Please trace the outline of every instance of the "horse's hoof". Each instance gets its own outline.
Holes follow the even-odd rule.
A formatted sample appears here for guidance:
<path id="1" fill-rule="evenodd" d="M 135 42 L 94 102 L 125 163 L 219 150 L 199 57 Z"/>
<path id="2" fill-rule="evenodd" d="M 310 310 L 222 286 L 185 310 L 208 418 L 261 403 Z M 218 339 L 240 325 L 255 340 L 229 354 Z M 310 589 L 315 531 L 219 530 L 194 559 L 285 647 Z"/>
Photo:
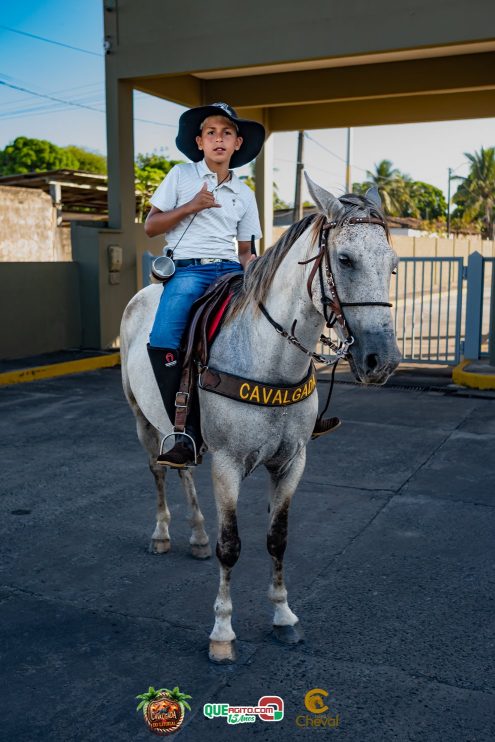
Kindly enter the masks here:
<path id="1" fill-rule="evenodd" d="M 194 558 L 199 559 L 206 559 L 211 557 L 212 553 L 210 543 L 204 544 L 191 544 L 191 554 Z"/>
<path id="2" fill-rule="evenodd" d="M 273 625 L 273 633 L 276 640 L 282 643 L 292 645 L 296 644 L 304 640 L 304 634 L 299 622 L 293 625 Z"/>
<path id="3" fill-rule="evenodd" d="M 234 640 L 230 641 L 220 641 L 210 640 L 209 649 L 209 660 L 218 664 L 228 664 L 236 662 L 237 657 L 235 649 L 235 644 Z"/>
<path id="4" fill-rule="evenodd" d="M 164 554 L 170 551 L 171 545 L 170 539 L 156 539 L 152 538 L 150 545 L 149 550 L 151 554 Z"/>

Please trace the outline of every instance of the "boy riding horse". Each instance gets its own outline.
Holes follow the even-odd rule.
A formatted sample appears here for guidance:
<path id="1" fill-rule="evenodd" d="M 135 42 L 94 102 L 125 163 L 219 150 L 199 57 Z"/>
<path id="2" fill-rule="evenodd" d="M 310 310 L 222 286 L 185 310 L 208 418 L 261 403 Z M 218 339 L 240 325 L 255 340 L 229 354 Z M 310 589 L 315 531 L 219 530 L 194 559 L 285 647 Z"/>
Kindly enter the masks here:
<path id="1" fill-rule="evenodd" d="M 149 339 L 148 353 L 162 399 L 169 418 L 174 422 L 176 398 L 182 371 L 180 348 L 192 305 L 216 279 L 224 275 L 242 272 L 255 257 L 251 252 L 251 238 L 260 239 L 261 231 L 254 192 L 236 176 L 232 169 L 249 163 L 260 153 L 265 137 L 264 127 L 258 122 L 239 118 L 234 109 L 223 102 L 190 109 L 180 116 L 176 145 L 192 162 L 174 166 L 151 198 L 152 207 L 145 222 L 145 232 L 150 237 L 165 234 L 167 238 L 166 254 L 174 256 L 175 272 L 164 284 L 161 298 Z M 194 449 L 190 437 L 198 444 L 200 440 L 199 410 L 196 403 L 189 412 L 185 436 L 178 434 L 174 448 L 158 457 L 157 463 L 174 468 L 184 468 L 195 464 Z M 314 437 L 334 429 L 339 423 L 337 417 L 322 421 L 313 433 Z M 238 253 L 234 247 L 237 239 Z"/>

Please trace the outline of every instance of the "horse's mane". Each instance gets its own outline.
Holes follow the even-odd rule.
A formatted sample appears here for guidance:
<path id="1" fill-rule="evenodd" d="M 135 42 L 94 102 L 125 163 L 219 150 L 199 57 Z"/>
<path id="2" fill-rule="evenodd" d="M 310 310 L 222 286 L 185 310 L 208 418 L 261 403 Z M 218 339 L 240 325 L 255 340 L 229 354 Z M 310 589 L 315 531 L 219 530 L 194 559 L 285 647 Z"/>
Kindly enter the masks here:
<path id="1" fill-rule="evenodd" d="M 252 302 L 256 304 L 264 302 L 276 272 L 278 268 L 292 246 L 311 225 L 312 237 L 311 244 L 315 243 L 318 237 L 321 226 L 327 219 L 336 223 L 336 228 L 342 227 L 350 217 L 360 216 L 380 218 L 385 222 L 385 216 L 375 203 L 363 195 L 353 194 L 346 194 L 335 200 L 335 205 L 327 216 L 320 214 L 310 214 L 295 223 L 261 256 L 249 264 L 244 274 L 244 281 L 235 289 L 228 313 L 229 319 L 240 313 Z M 390 233 L 386 230 L 388 239 Z"/>

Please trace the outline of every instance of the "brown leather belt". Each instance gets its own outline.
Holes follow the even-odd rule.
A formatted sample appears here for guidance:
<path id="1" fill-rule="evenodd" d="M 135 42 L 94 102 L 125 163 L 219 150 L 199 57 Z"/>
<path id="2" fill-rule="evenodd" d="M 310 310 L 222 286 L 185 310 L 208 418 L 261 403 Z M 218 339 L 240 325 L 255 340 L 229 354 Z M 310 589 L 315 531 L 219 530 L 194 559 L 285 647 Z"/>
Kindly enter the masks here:
<path id="1" fill-rule="evenodd" d="M 302 381 L 293 386 L 277 386 L 263 383 L 259 381 L 248 379 L 206 367 L 199 373 L 199 388 L 236 400 L 250 404 L 269 407 L 288 406 L 304 400 L 312 394 L 316 388 L 316 379 L 314 366 L 312 362 L 308 372 Z"/>

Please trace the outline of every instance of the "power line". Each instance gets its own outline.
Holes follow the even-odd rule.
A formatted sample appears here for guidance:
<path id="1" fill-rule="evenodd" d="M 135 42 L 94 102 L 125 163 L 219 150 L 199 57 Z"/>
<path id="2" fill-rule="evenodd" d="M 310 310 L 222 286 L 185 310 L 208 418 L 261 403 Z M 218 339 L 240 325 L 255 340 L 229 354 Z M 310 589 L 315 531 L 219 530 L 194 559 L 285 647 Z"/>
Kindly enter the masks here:
<path id="1" fill-rule="evenodd" d="M 92 106 L 74 101 L 65 100 L 51 95 L 38 93 L 29 89 L 9 83 L 3 80 L 0 80 L 0 85 L 2 85 L 15 90 L 27 93 L 34 96 L 52 101 L 59 104 L 63 104 L 68 107 L 74 107 L 99 112 L 97 113 L 105 114 L 105 110 Z M 140 118 L 136 118 L 133 120 L 145 123 L 152 124 L 164 127 L 176 128 L 177 125 Z M 16 116 L 10 116 L 13 118 Z"/>
<path id="2" fill-rule="evenodd" d="M 87 54 L 99 57 L 103 57 L 103 54 L 77 47 L 34 34 L 12 28 L 2 24 L 0 24 L 0 28 L 14 33 L 48 43 L 66 48 Z"/>

